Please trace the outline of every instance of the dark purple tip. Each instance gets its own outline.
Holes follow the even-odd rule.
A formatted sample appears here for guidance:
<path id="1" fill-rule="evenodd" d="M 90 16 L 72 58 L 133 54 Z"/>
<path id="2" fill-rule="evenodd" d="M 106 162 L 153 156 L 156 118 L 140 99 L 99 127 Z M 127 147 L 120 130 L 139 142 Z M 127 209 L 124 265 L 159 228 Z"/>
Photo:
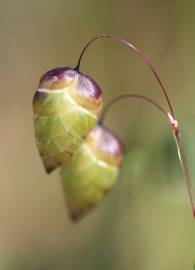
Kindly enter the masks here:
<path id="1" fill-rule="evenodd" d="M 69 67 L 57 67 L 59 68 L 55 68 L 48 71 L 42 76 L 40 80 L 39 87 L 45 86 L 46 85 L 50 85 L 61 82 L 64 82 L 68 80 L 74 79 L 74 78 L 77 73 L 78 72 Z"/>
<path id="2" fill-rule="evenodd" d="M 77 100 L 80 105 L 85 107 L 98 113 L 101 108 L 102 100 L 102 93 L 100 88 L 97 84 L 92 78 L 85 74 L 81 73 L 74 69 L 69 67 L 58 67 L 48 71 L 41 77 L 39 85 L 39 89 L 41 88 L 54 91 L 52 90 L 64 89 L 68 88 L 72 90 L 70 94 L 72 94 L 73 98 Z"/>
<path id="3" fill-rule="evenodd" d="M 122 144 L 116 135 L 109 129 L 103 126 L 97 125 L 95 129 L 92 132 L 92 136 L 93 134 L 96 139 L 97 137 L 96 144 L 97 149 L 107 156 L 118 159 L 118 160 L 122 160 L 124 153 L 124 148 Z"/>
<path id="4" fill-rule="evenodd" d="M 36 91 L 33 98 L 33 104 L 34 104 L 38 102 L 42 102 L 40 101 L 44 100 L 45 96 L 45 93 L 44 92 Z"/>
<path id="5" fill-rule="evenodd" d="M 85 98 L 94 99 L 94 98 L 98 100 L 100 97 L 101 99 L 102 92 L 100 88 L 94 80 L 89 76 L 85 74 L 81 73 L 79 73 L 78 84 L 77 90 L 79 94 L 79 95 L 85 97 Z"/>
<path id="6" fill-rule="evenodd" d="M 101 139 L 99 142 L 99 148 L 103 150 L 103 152 L 107 153 L 107 154 L 116 156 L 123 155 L 124 151 L 123 145 L 122 144 L 119 139 L 118 139 L 116 135 L 114 135 L 112 131 L 105 127 L 101 127 L 103 130 L 102 134 Z"/>

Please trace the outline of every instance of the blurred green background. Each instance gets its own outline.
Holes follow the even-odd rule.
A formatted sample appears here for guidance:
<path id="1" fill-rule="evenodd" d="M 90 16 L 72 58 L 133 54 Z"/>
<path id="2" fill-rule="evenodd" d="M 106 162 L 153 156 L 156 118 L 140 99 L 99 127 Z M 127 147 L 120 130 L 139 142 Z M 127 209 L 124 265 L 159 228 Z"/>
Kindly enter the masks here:
<path id="1" fill-rule="evenodd" d="M 162 115 L 147 104 L 128 100 L 113 107 L 108 116 L 106 122 L 121 138 L 126 146 L 127 153 L 118 183 L 100 207 L 77 224 L 72 224 L 68 217 L 57 171 L 49 176 L 45 174 L 35 143 L 32 116 L 32 98 L 40 77 L 47 69 L 58 66 L 74 66 L 85 43 L 97 34 L 106 33 L 127 39 L 143 50 L 156 66 L 172 98 L 179 122 L 183 132 L 183 139 L 192 175 L 195 179 L 195 110 L 194 106 L 195 34 L 195 0 L 180 1 L 146 0 L 95 1 L 91 0 L 76 1 L 60 0 L 53 1 L 47 0 L 6 0 L 0 0 L 0 77 L 1 81 L 0 118 L 1 123 L 0 144 L 0 269 L 4 270 L 49 270 L 53 269 L 82 270 L 130 270 L 182 270 L 192 269 L 195 259 L 195 226 L 174 143 L 169 127 Z M 152 97 L 165 107 L 166 104 L 159 87 L 148 68 L 131 52 L 126 48 L 109 40 L 99 40 L 87 51 L 80 70 L 92 76 L 102 88 L 105 102 L 122 93 L 135 92 Z"/>

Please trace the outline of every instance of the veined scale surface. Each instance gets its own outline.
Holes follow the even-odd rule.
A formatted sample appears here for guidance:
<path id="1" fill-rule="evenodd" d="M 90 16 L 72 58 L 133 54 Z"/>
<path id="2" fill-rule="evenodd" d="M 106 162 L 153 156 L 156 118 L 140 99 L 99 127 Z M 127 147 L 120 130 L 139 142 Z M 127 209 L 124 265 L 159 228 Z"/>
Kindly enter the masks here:
<path id="1" fill-rule="evenodd" d="M 123 146 L 115 135 L 108 129 L 102 126 L 97 125 L 93 131 L 89 135 L 86 140 L 75 152 L 72 157 L 65 166 L 62 166 L 61 171 L 61 176 L 63 189 L 68 210 L 71 217 L 74 221 L 78 220 L 101 202 L 106 195 L 113 187 L 117 180 L 124 153 Z"/>
<path id="2" fill-rule="evenodd" d="M 46 73 L 40 80 L 39 88 L 36 92 L 33 100 L 34 118 L 35 133 L 37 145 L 44 164 L 45 168 L 48 173 L 52 171 L 60 165 L 68 160 L 77 148 L 82 144 L 89 133 L 96 126 L 98 112 L 100 111 L 101 105 L 101 91 L 93 79 L 70 68 L 57 68 Z"/>

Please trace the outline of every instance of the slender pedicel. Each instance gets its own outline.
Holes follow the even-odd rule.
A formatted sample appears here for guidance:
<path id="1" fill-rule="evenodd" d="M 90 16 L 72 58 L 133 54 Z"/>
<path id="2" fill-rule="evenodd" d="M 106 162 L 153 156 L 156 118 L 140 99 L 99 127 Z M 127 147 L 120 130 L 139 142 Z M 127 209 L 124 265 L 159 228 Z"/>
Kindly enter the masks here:
<path id="1" fill-rule="evenodd" d="M 152 104 L 158 109 L 167 117 L 167 113 L 158 103 L 147 97 L 142 95 L 136 94 L 123 94 L 125 95 L 121 95 L 114 98 L 109 102 L 106 104 L 103 110 L 100 118 L 98 122 L 100 124 L 102 124 L 104 121 L 107 114 L 109 110 L 114 104 L 123 99 L 130 98 L 136 98 L 141 99 Z"/>
<path id="2" fill-rule="evenodd" d="M 192 180 L 190 175 L 188 166 L 183 147 L 181 141 L 180 137 L 180 132 L 177 120 L 175 120 L 171 113 L 167 112 L 156 102 L 149 98 L 148 97 L 136 94 L 124 94 L 126 95 L 121 95 L 115 98 L 114 98 L 105 106 L 101 116 L 99 120 L 99 125 L 103 125 L 106 116 L 108 112 L 114 104 L 123 99 L 130 98 L 134 98 L 141 99 L 152 104 L 153 105 L 163 113 L 166 117 L 171 127 L 176 144 L 179 158 L 183 173 L 185 181 L 189 196 L 193 214 L 193 217 L 195 217 L 195 205 L 193 197 L 192 186 Z"/>
<path id="3" fill-rule="evenodd" d="M 158 73 L 153 65 L 150 61 L 144 54 L 144 53 L 132 44 L 127 41 L 123 39 L 117 38 L 106 34 L 102 34 L 91 39 L 85 46 L 82 51 L 77 64 L 75 68 L 75 70 L 79 71 L 82 58 L 87 48 L 95 41 L 102 38 L 108 38 L 117 41 L 126 45 L 140 57 L 148 66 L 151 70 L 158 82 L 163 92 L 173 117 L 175 119 L 174 114 L 175 116 L 173 108 L 171 104 L 171 100 L 162 82 Z"/>

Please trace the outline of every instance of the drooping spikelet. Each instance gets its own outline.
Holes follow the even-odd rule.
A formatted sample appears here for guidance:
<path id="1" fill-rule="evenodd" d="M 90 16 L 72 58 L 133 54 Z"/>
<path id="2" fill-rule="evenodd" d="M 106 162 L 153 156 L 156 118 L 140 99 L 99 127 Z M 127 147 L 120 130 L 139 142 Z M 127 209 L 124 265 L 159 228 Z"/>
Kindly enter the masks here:
<path id="1" fill-rule="evenodd" d="M 48 71 L 40 80 L 39 86 L 34 96 L 33 103 L 35 135 L 38 148 L 46 170 L 49 173 L 61 164 L 66 162 L 78 147 L 82 144 L 89 133 L 95 126 L 97 121 L 97 115 L 101 108 L 102 100 L 101 90 L 94 80 L 88 76 L 68 67 L 60 67 Z"/>
<path id="2" fill-rule="evenodd" d="M 98 205 L 109 191 L 111 190 L 117 180 L 124 153 L 123 146 L 115 135 L 108 129 L 102 126 L 97 125 L 93 131 L 89 135 L 84 143 L 77 149 L 72 157 L 65 166 L 61 167 L 61 175 L 63 188 L 66 202 L 70 215 L 73 220 L 78 220 L 91 209 Z"/>

